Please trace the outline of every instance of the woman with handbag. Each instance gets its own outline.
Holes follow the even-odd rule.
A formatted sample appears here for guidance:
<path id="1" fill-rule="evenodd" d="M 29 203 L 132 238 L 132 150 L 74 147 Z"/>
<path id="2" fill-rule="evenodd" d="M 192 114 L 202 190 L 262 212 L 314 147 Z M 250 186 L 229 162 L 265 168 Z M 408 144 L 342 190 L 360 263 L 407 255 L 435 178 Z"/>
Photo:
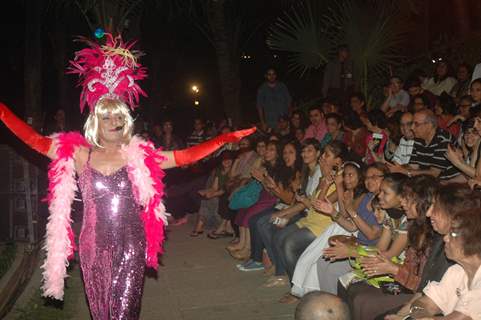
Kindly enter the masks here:
<path id="1" fill-rule="evenodd" d="M 268 142 L 266 151 L 264 155 L 261 167 L 252 169 L 251 173 L 252 177 L 251 181 L 242 188 L 233 193 L 230 200 L 229 207 L 234 210 L 239 209 L 233 222 L 239 227 L 240 236 L 239 243 L 230 245 L 226 248 L 234 258 L 241 260 L 247 259 L 250 254 L 250 238 L 248 222 L 251 217 L 275 205 L 277 198 L 266 190 L 263 185 L 264 180 L 275 176 L 280 167 L 280 157 L 281 153 L 280 144 L 275 141 Z"/>
<path id="2" fill-rule="evenodd" d="M 301 178 L 302 162 L 300 148 L 296 141 L 292 141 L 284 145 L 282 154 L 283 162 L 274 177 L 266 177 L 262 183 L 265 189 L 276 197 L 278 200 L 276 204 L 273 208 L 269 208 L 253 216 L 249 220 L 249 231 L 251 242 L 251 250 L 250 259 L 243 263 L 237 266 L 240 271 L 250 271 L 266 269 L 266 273 L 270 272 L 272 264 L 264 253 L 265 249 L 262 239 L 257 228 L 257 224 L 260 219 L 269 219 L 272 213 L 287 207 L 295 202 L 295 190 L 299 190 L 301 182 Z"/>

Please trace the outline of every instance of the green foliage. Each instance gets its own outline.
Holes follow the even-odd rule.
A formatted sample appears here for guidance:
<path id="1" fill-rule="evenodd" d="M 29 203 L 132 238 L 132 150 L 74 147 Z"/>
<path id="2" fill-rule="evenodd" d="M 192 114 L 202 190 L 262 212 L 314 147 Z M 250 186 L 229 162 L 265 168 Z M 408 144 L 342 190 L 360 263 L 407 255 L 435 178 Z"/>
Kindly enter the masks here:
<path id="1" fill-rule="evenodd" d="M 322 22 L 322 17 L 319 13 L 321 9 L 321 3 L 324 4 L 324 1 L 303 1 L 294 6 L 287 12 L 279 18 L 270 29 L 267 39 L 267 44 L 271 49 L 281 51 L 286 51 L 290 53 L 288 57 L 289 71 L 297 73 L 302 77 L 309 69 L 316 69 L 327 63 L 330 45 L 326 30 Z"/>
<path id="2" fill-rule="evenodd" d="M 318 68 L 326 63 L 330 52 L 335 52 L 337 47 L 342 44 L 347 44 L 350 49 L 353 60 L 355 77 L 359 88 L 370 102 L 375 98 L 374 92 L 379 91 L 393 69 L 403 63 L 403 57 L 399 54 L 401 47 L 404 43 L 409 26 L 402 23 L 401 14 L 397 1 L 390 0 L 382 1 L 369 1 L 353 0 L 325 2 L 320 2 L 313 0 L 304 0 L 301 5 L 294 6 L 282 16 L 278 18 L 275 24 L 270 28 L 266 44 L 272 49 L 290 52 L 289 58 L 290 70 L 295 71 L 302 76 L 309 69 Z"/>

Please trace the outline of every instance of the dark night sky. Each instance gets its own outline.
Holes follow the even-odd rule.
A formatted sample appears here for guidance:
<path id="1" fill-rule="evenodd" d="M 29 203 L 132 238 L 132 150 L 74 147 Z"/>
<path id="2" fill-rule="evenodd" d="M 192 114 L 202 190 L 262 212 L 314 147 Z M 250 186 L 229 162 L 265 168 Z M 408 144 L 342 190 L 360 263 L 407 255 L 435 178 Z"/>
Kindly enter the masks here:
<path id="1" fill-rule="evenodd" d="M 155 74 L 159 79 L 159 87 L 153 88 L 151 81 L 147 80 L 142 85 L 151 98 L 141 100 L 141 104 L 148 113 L 156 118 L 171 114 L 189 115 L 195 112 L 192 102 L 193 98 L 188 89 L 193 82 L 200 84 L 202 92 L 200 112 L 209 117 L 219 116 L 220 92 L 214 51 L 211 45 L 187 19 L 183 18 L 168 22 L 157 12 L 152 12 L 143 19 L 139 47 L 147 53 L 140 61 L 150 68 L 153 59 L 160 60 L 159 71 Z M 280 79 L 286 82 L 294 99 L 316 97 L 320 83 L 320 71 L 316 71 L 308 78 L 299 79 L 294 75 L 288 75 L 284 55 L 279 59 L 273 59 L 272 54 L 265 46 L 265 28 L 260 28 L 247 45 L 246 52 L 254 58 L 241 63 L 242 94 L 243 112 L 250 119 L 255 119 L 255 95 L 257 86 L 263 81 L 263 73 L 268 65 L 273 64 L 278 68 Z M 23 70 L 25 9 L 22 5 L 30 1 L 12 1 L 10 10 L 2 10 L 0 14 L 2 50 L 0 54 L 0 68 L 2 76 L 0 83 L 0 98 L 9 104 L 19 114 L 23 114 Z M 46 15 L 42 33 L 44 37 L 44 61 L 43 102 L 44 110 L 51 113 L 57 106 L 57 89 L 55 85 L 54 69 L 51 58 L 54 53 L 48 36 L 55 24 L 56 16 L 51 12 Z M 75 9 L 71 9 L 72 13 L 65 16 L 62 22 L 65 28 L 65 40 L 68 46 L 67 57 L 72 59 L 74 51 L 82 48 L 73 44 L 71 40 L 77 35 L 91 36 L 85 22 Z M 438 25 L 440 31 L 451 29 L 447 12 L 442 11 L 450 6 L 436 5 L 431 18 L 434 25 Z M 271 21 L 280 10 L 277 1 L 261 1 L 258 14 L 267 22 Z M 77 116 L 79 89 L 75 87 L 75 77 L 67 75 L 68 91 L 71 102 L 67 109 L 72 110 L 71 114 Z M 171 106 L 166 110 L 160 107 L 165 104 Z M 441 0 L 437 3 L 448 3 L 448 0 Z M 445 21 L 437 24 L 436 19 Z"/>
<path id="2" fill-rule="evenodd" d="M 143 21 L 139 47 L 147 54 L 141 60 L 148 68 L 152 59 L 161 59 L 160 73 L 156 75 L 160 78 L 161 88 L 153 88 L 147 79 L 142 85 L 150 96 L 160 95 L 163 99 L 143 99 L 140 104 L 156 117 L 171 113 L 175 118 L 177 113 L 192 114 L 196 112 L 192 104 L 193 99 L 189 89 L 192 83 L 200 84 L 202 92 L 200 113 L 209 117 L 219 116 L 220 94 L 214 49 L 194 26 L 187 21 L 176 21 L 159 24 L 154 14 L 153 18 L 147 16 Z M 14 2 L 11 10 L 2 10 L 1 16 L 2 34 L 2 50 L 0 64 L 2 75 L 0 94 L 1 99 L 6 102 L 19 114 L 23 114 L 23 69 L 25 10 L 21 3 Z M 278 59 L 273 59 L 272 54 L 265 45 L 265 28 L 257 31 L 245 50 L 253 59 L 242 62 L 240 71 L 243 82 L 242 101 L 246 109 L 244 113 L 250 118 L 255 116 L 255 95 L 257 86 L 263 81 L 263 72 L 267 65 L 278 64 L 280 77 L 293 87 L 300 82 L 285 78 L 286 68 Z M 51 58 L 53 53 L 48 35 L 55 26 L 55 16 L 50 13 L 46 17 L 42 32 L 44 39 L 43 71 L 44 75 L 43 88 L 43 104 L 45 112 L 52 113 L 57 106 L 54 70 Z M 91 36 L 85 23 L 77 12 L 65 19 L 65 38 L 68 44 L 67 56 L 72 59 L 74 51 L 82 48 L 69 41 L 76 35 Z M 74 107 L 69 108 L 77 112 L 79 90 L 75 88 L 75 77 L 67 75 L 67 80 L 70 84 L 71 92 L 69 92 Z M 151 105 L 156 101 L 161 101 L 170 106 L 166 111 L 159 105 Z M 306 87 L 301 85 L 299 89 L 292 92 L 305 91 Z"/>

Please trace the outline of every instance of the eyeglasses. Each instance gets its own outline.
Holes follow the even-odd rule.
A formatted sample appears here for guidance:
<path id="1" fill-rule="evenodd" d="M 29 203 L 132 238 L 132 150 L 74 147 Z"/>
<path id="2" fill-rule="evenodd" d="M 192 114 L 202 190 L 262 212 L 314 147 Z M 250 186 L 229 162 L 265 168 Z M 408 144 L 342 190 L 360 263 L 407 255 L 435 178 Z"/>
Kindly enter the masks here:
<path id="1" fill-rule="evenodd" d="M 377 179 L 382 178 L 385 176 L 383 175 L 372 175 L 370 176 L 365 176 L 365 180 Z"/>
<path id="2" fill-rule="evenodd" d="M 401 126 L 412 126 L 413 122 L 411 121 L 409 122 L 403 122 L 405 123 L 401 122 Z"/>
<path id="3" fill-rule="evenodd" d="M 417 121 L 413 122 L 413 123 L 415 127 L 419 127 L 423 125 L 429 123 L 425 121 L 423 122 L 415 122 Z"/>
<path id="4" fill-rule="evenodd" d="M 460 104 L 459 107 L 471 107 L 471 104 Z"/>

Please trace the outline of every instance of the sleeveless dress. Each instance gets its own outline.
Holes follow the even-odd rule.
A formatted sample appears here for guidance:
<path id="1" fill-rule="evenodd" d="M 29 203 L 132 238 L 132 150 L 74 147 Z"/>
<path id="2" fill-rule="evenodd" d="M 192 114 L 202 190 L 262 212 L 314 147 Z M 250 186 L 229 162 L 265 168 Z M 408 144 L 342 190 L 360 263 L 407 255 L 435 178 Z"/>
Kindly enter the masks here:
<path id="1" fill-rule="evenodd" d="M 79 239 L 79 247 L 80 263 L 91 315 L 94 320 L 121 319 L 138 320 L 139 316 L 144 279 L 145 259 L 145 240 L 144 227 L 140 217 L 141 208 L 135 201 L 131 182 L 128 176 L 126 165 L 110 175 L 105 175 L 90 167 L 90 153 L 87 163 L 83 171 L 79 176 L 79 183 L 83 199 L 84 210 L 82 227 Z"/>

